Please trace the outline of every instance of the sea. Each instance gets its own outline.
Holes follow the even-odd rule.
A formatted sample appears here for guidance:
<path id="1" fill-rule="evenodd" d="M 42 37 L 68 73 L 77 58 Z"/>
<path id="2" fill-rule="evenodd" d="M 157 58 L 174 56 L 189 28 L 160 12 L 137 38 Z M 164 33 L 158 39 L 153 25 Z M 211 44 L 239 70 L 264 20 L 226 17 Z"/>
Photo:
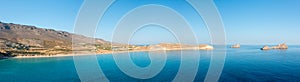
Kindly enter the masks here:
<path id="1" fill-rule="evenodd" d="M 205 81 L 212 81 L 211 79 L 221 82 L 275 82 L 300 82 L 300 46 L 296 45 L 290 45 L 288 50 L 267 50 L 263 51 L 259 49 L 264 45 L 242 45 L 241 48 L 234 49 L 228 47 L 225 49 L 217 49 L 209 51 L 201 50 L 186 50 L 162 51 L 140 52 L 135 52 L 111 54 L 80 56 L 75 57 L 71 56 L 67 57 L 32 58 L 16 58 L 0 59 L 0 82 L 69 82 L 92 81 L 131 82 L 160 82 L 181 81 L 185 82 L 190 81 L 200 82 Z M 101 77 L 93 79 L 93 76 L 101 76 Z M 215 60 L 220 63 L 214 63 L 213 60 Z M 223 58 L 213 58 L 219 56 Z M 91 61 L 96 58 L 96 61 Z M 93 74 L 95 73 L 102 73 L 100 74 Z M 98 66 L 98 69 L 94 68 Z"/>

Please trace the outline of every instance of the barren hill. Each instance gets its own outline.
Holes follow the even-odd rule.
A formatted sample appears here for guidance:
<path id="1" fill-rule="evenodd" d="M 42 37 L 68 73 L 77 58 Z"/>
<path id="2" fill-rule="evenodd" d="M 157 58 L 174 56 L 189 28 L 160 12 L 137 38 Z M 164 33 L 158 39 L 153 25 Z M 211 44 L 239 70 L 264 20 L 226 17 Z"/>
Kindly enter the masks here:
<path id="1" fill-rule="evenodd" d="M 100 46 L 101 45 L 105 45 L 110 44 L 110 42 L 100 39 L 96 39 L 75 34 L 63 31 L 59 31 L 52 29 L 40 28 L 33 26 L 16 24 L 10 23 L 6 23 L 0 22 L 0 49 L 3 51 L 9 51 L 16 50 L 14 51 L 26 50 L 33 51 L 38 49 L 50 52 L 49 50 L 55 51 L 54 50 L 54 49 L 59 50 L 64 50 L 66 51 L 71 50 L 72 44 L 72 39 L 77 42 L 76 43 L 75 45 L 83 46 L 91 48 L 92 47 L 96 47 L 96 45 Z M 93 43 L 94 40 L 97 43 Z"/>

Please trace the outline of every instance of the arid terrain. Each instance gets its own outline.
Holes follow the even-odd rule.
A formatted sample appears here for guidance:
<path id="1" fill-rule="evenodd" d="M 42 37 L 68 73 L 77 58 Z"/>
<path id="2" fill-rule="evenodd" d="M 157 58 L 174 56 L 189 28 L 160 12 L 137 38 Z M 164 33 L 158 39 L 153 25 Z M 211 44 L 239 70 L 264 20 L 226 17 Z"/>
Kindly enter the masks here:
<path id="1" fill-rule="evenodd" d="M 23 57 L 29 56 L 27 57 L 36 56 L 52 56 L 62 54 L 66 55 L 83 54 L 89 54 L 94 53 L 99 54 L 103 54 L 115 52 L 134 51 L 138 51 L 161 50 L 174 50 L 189 49 L 193 49 L 210 50 L 214 47 L 205 44 L 199 45 L 192 45 L 172 43 L 163 43 L 145 46 L 141 46 L 113 43 L 109 42 L 102 39 L 86 37 L 82 35 L 75 34 L 63 31 L 59 31 L 52 29 L 39 28 L 34 26 L 24 25 L 9 23 L 4 23 L 0 22 L 0 57 L 12 57 L 19 56 Z"/>

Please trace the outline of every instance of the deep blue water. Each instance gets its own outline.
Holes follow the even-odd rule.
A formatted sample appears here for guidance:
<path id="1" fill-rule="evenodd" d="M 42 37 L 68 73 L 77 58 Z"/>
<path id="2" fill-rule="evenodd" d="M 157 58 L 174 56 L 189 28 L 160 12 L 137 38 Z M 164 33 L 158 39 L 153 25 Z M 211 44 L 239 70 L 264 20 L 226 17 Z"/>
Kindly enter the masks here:
<path id="1" fill-rule="evenodd" d="M 224 67 L 219 81 L 231 82 L 234 81 L 296 81 L 300 81 L 300 46 L 290 46 L 288 50 L 273 50 L 263 51 L 259 50 L 260 46 L 243 46 L 239 49 L 235 49 L 227 48 L 226 54 L 226 59 Z M 54 58 L 36 58 L 14 59 L 0 59 L 0 81 L 8 82 L 15 81 L 20 81 L 24 82 L 31 81 L 63 81 L 61 82 L 70 81 L 80 81 L 79 77 L 77 74 L 74 64 L 73 57 L 58 57 Z M 167 51 L 167 61 L 161 72 L 154 77 L 149 79 L 137 79 L 129 76 L 124 73 L 119 69 L 115 63 L 111 54 L 105 55 L 97 55 L 98 60 L 100 66 L 107 78 L 111 81 L 164 81 L 172 81 L 177 73 L 181 60 L 180 51 Z M 196 55 L 200 55 L 200 62 L 197 74 L 194 81 L 203 81 L 207 73 L 210 62 L 211 55 L 210 51 L 201 51 Z M 151 62 L 149 56 L 147 52 L 135 52 L 131 53 L 130 52 L 132 61 L 137 65 L 141 67 L 147 67 Z M 182 56 L 194 56 L 189 54 L 185 54 Z M 213 52 L 217 54 L 219 52 L 217 49 Z M 191 50 L 186 52 L 196 52 Z M 88 59 L 83 61 L 89 61 Z M 156 54 L 160 54 L 159 52 Z"/>

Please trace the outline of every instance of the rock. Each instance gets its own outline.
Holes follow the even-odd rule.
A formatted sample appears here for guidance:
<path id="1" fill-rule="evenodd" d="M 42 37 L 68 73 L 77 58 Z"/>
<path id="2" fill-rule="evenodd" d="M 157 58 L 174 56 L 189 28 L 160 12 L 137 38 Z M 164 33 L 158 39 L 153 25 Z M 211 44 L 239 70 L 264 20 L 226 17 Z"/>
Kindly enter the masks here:
<path id="1" fill-rule="evenodd" d="M 18 50 L 29 50 L 30 49 L 29 45 L 25 45 L 23 44 L 10 42 L 7 42 L 5 43 L 7 47 L 12 48 Z"/>
<path id="2" fill-rule="evenodd" d="M 269 46 L 265 46 L 262 48 L 261 49 L 261 50 L 265 50 L 276 49 L 288 49 L 288 46 L 284 43 L 282 44 L 280 44 L 276 46 L 270 47 Z"/>
<path id="3" fill-rule="evenodd" d="M 262 50 L 270 50 L 270 47 L 268 46 L 264 46 L 264 47 L 260 49 Z"/>
<path id="4" fill-rule="evenodd" d="M 0 58 L 5 57 L 12 57 L 12 53 L 11 52 L 0 49 Z"/>
<path id="5" fill-rule="evenodd" d="M 214 49 L 213 46 L 212 46 L 205 44 L 200 44 L 199 47 L 200 50 L 213 50 Z"/>
<path id="6" fill-rule="evenodd" d="M 6 53 L 6 51 L 1 49 L 0 48 L 0 53 Z"/>
<path id="7" fill-rule="evenodd" d="M 234 44 L 236 45 L 232 45 L 231 48 L 240 48 L 240 44 Z"/>

